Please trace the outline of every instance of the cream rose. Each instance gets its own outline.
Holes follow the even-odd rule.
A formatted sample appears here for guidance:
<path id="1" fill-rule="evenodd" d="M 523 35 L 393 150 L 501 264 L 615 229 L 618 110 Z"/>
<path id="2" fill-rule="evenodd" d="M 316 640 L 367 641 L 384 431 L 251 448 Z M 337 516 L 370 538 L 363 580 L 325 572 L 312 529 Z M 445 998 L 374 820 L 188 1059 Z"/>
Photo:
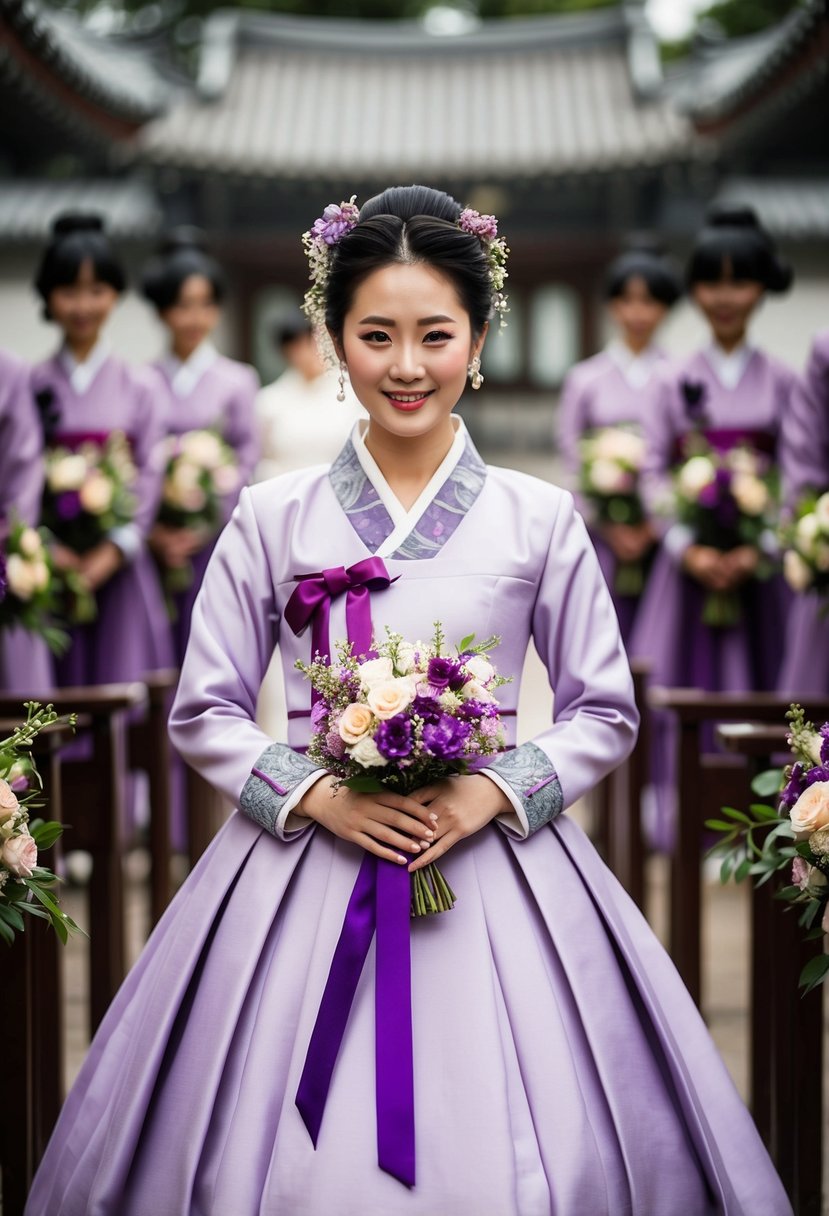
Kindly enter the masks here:
<path id="1" fill-rule="evenodd" d="M 597 459 L 622 462 L 634 468 L 640 468 L 643 462 L 645 453 L 645 444 L 642 437 L 631 432 L 615 428 L 607 428 L 596 437 L 594 449 Z"/>
<path id="2" fill-rule="evenodd" d="M 23 601 L 29 601 L 36 589 L 35 564 L 30 562 L 18 554 L 12 554 L 7 558 L 6 573 L 7 583 L 10 590 L 17 598 Z"/>
<path id="3" fill-rule="evenodd" d="M 814 511 L 815 516 L 820 526 L 821 530 L 829 532 L 829 493 L 825 493 L 817 500 Z"/>
<path id="4" fill-rule="evenodd" d="M 791 823 L 796 839 L 803 840 L 819 829 L 829 825 L 829 782 L 817 782 L 805 790 L 793 807 L 790 814 Z"/>
<path id="5" fill-rule="evenodd" d="M 592 487 L 601 494 L 622 493 L 629 485 L 628 474 L 614 462 L 599 458 L 590 465 L 588 473 Z"/>
<path id="6" fill-rule="evenodd" d="M 818 535 L 820 530 L 817 518 L 814 513 L 809 513 L 801 518 L 796 525 L 795 534 L 797 547 L 804 553 L 811 554 L 814 542 Z"/>
<path id="7" fill-rule="evenodd" d="M 111 507 L 113 496 L 114 488 L 112 483 L 107 476 L 99 472 L 92 472 L 88 477 L 80 489 L 79 496 L 82 507 L 91 514 L 98 515 L 104 514 Z"/>
<path id="8" fill-rule="evenodd" d="M 368 704 L 375 716 L 381 720 L 392 718 L 403 711 L 415 697 L 415 682 L 407 676 L 371 684 L 368 690 L 367 697 Z"/>
<path id="9" fill-rule="evenodd" d="M 182 438 L 181 445 L 189 460 L 203 469 L 215 469 L 224 462 L 224 455 L 222 445 L 218 438 L 212 433 L 203 431 L 187 432 Z"/>
<path id="10" fill-rule="evenodd" d="M 48 471 L 48 481 L 50 489 L 56 493 L 80 489 L 87 474 L 88 468 L 87 460 L 81 454 L 71 454 L 57 460 L 52 464 Z"/>
<path id="11" fill-rule="evenodd" d="M 18 543 L 21 553 L 25 556 L 31 558 L 37 557 L 42 553 L 43 547 L 41 539 L 37 531 L 33 528 L 25 528 L 20 535 Z"/>
<path id="12" fill-rule="evenodd" d="M 31 878 L 37 863 L 38 851 L 34 840 L 26 830 L 20 834 L 12 837 L 5 841 L 0 852 L 0 862 L 15 876 L 19 878 Z"/>
<path id="13" fill-rule="evenodd" d="M 358 703 L 352 703 L 347 706 L 338 722 L 338 731 L 340 736 L 347 745 L 352 746 L 369 733 L 374 720 L 374 716 L 368 706 Z"/>
<path id="14" fill-rule="evenodd" d="M 366 735 L 349 750 L 349 755 L 355 762 L 365 768 L 372 767 L 386 766 L 389 762 L 379 751 L 373 739 Z"/>
<path id="15" fill-rule="evenodd" d="M 767 509 L 770 497 L 767 487 L 760 479 L 749 474 L 738 473 L 732 480 L 732 491 L 735 499 L 741 511 L 746 514 L 754 516 L 760 515 Z"/>
<path id="16" fill-rule="evenodd" d="M 41 560 L 32 563 L 32 577 L 36 591 L 44 591 L 48 587 L 50 579 L 50 573 L 49 568 L 45 561 Z"/>
<path id="17" fill-rule="evenodd" d="M 371 660 L 367 660 L 359 665 L 359 674 L 361 683 L 364 688 L 370 688 L 374 683 L 387 682 L 393 679 L 393 668 L 391 660 L 387 658 L 378 658 Z"/>
<path id="18" fill-rule="evenodd" d="M 688 497 L 694 499 L 708 485 L 714 481 L 716 474 L 714 463 L 706 456 L 696 456 L 687 461 L 680 471 L 678 482 L 681 493 Z"/>
<path id="19" fill-rule="evenodd" d="M 811 586 L 813 579 L 812 573 L 808 565 L 796 550 L 787 550 L 784 555 L 783 566 L 784 577 L 791 588 L 798 593 L 804 592 Z"/>

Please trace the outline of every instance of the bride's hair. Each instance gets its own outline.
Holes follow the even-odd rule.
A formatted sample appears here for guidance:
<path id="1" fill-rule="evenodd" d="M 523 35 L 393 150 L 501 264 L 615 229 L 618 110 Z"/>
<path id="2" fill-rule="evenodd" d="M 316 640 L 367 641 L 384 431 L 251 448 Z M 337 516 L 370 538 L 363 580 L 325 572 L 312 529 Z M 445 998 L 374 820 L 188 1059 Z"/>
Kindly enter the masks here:
<path id="1" fill-rule="evenodd" d="M 370 274 L 389 265 L 423 263 L 444 274 L 452 282 L 469 317 L 473 334 L 478 337 L 492 313 L 493 291 L 489 263 L 480 238 L 457 227 L 462 208 L 449 194 L 424 186 L 414 185 L 406 187 L 392 187 L 373 197 L 360 207 L 359 223 L 336 244 L 326 285 L 326 325 L 339 340 L 342 334 L 344 319 L 358 286 Z"/>

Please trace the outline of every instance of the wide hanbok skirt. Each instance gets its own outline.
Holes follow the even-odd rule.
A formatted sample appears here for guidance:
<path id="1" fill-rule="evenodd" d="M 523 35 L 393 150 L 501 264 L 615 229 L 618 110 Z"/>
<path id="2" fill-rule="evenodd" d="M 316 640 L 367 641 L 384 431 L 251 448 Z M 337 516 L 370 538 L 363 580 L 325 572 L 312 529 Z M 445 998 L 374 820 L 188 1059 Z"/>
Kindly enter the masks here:
<path id="1" fill-rule="evenodd" d="M 459 898 L 454 911 L 411 924 L 417 1180 L 412 1190 L 378 1168 L 374 1100 L 374 953 L 369 953 L 340 1049 L 316 1152 L 294 1104 L 297 1085 L 346 906 L 363 853 L 319 828 L 282 844 L 237 812 L 222 829 L 166 913 L 102 1024 L 58 1123 L 31 1192 L 27 1216 L 528 1216 L 784 1216 L 791 1209 L 750 1119 L 682 983 L 646 923 L 573 821 L 565 816 L 521 843 L 492 826 L 454 847 L 440 864 Z"/>

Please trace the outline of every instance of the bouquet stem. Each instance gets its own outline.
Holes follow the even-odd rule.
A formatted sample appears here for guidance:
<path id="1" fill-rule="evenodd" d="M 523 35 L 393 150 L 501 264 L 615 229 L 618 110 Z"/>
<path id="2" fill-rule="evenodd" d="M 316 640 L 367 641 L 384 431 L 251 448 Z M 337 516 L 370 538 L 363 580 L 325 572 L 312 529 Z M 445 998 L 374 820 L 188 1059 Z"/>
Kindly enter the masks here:
<path id="1" fill-rule="evenodd" d="M 702 618 L 704 624 L 713 628 L 723 629 L 735 627 L 741 623 L 742 613 L 740 599 L 737 593 L 732 591 L 709 591 L 705 599 Z"/>
<path id="2" fill-rule="evenodd" d="M 411 917 L 417 917 L 431 915 L 451 910 L 456 901 L 455 895 L 435 863 L 430 863 L 424 868 L 413 873 L 411 885 Z"/>

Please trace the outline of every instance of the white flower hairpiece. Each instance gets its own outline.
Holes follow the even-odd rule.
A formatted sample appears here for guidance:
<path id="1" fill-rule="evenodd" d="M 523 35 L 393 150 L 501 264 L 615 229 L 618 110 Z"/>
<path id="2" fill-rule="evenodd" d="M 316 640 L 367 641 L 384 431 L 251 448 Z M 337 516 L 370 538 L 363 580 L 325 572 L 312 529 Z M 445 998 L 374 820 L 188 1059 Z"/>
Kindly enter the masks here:
<path id="1" fill-rule="evenodd" d="M 302 309 L 313 325 L 321 351 L 327 363 L 336 367 L 337 358 L 325 324 L 327 286 L 330 273 L 332 250 L 359 222 L 360 214 L 353 195 L 349 201 L 328 205 L 310 229 L 302 234 L 302 243 L 309 262 L 309 275 L 311 286 L 306 293 Z M 509 311 L 507 297 L 503 289 L 507 277 L 506 262 L 510 251 L 503 237 L 498 237 L 497 219 L 491 215 L 483 215 L 472 208 L 464 208 L 459 216 L 458 227 L 481 241 L 489 266 L 489 275 L 492 286 L 492 307 L 498 318 L 500 329 L 506 326 L 505 314 Z"/>

